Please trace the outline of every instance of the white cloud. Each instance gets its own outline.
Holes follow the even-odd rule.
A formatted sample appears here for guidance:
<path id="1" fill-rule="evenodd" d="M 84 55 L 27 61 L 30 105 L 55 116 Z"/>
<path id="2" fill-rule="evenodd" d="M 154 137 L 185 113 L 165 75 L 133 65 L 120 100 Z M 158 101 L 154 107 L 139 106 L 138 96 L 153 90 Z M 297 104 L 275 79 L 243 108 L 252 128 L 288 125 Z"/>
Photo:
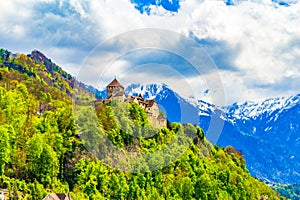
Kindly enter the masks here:
<path id="1" fill-rule="evenodd" d="M 235 101 L 252 100 L 273 96 L 287 95 L 300 92 L 293 84 L 288 82 L 290 76 L 296 82 L 300 69 L 300 53 L 299 46 L 300 32 L 298 25 L 300 21 L 300 2 L 296 3 L 289 7 L 275 6 L 270 0 L 260 1 L 244 1 L 235 6 L 226 6 L 223 1 L 207 1 L 188 0 L 182 1 L 178 13 L 171 13 L 160 7 L 151 8 L 152 15 L 142 14 L 127 0 L 112 1 L 100 0 L 71 0 L 68 5 L 72 10 L 67 13 L 59 15 L 48 10 L 45 14 L 35 6 L 42 2 L 55 5 L 55 1 L 12 0 L 3 2 L 0 9 L 0 42 L 7 48 L 12 51 L 40 49 L 50 56 L 58 56 L 51 58 L 63 66 L 68 66 L 68 70 L 75 72 L 71 67 L 79 67 L 91 50 L 102 41 L 124 32 L 140 28 L 159 28 L 172 30 L 189 36 L 191 32 L 200 39 L 207 40 L 207 39 L 225 43 L 230 47 L 239 49 L 230 57 L 235 73 L 230 69 L 224 71 L 221 65 L 220 74 L 223 80 L 228 103 Z M 285 83 L 286 90 L 277 90 L 274 86 L 281 81 Z M 68 2 L 60 1 L 60 12 L 68 12 L 62 7 Z M 224 50 L 223 57 L 230 56 Z M 197 81 L 190 79 L 189 83 L 196 83 Z M 125 72 L 120 66 L 117 70 Z M 39 20 L 36 16 L 42 16 Z M 31 30 L 39 30 L 35 32 Z"/>
<path id="2" fill-rule="evenodd" d="M 70 3 L 80 15 L 82 18 L 86 18 L 87 16 L 87 15 L 86 11 L 82 5 L 82 0 L 70 0 Z"/>

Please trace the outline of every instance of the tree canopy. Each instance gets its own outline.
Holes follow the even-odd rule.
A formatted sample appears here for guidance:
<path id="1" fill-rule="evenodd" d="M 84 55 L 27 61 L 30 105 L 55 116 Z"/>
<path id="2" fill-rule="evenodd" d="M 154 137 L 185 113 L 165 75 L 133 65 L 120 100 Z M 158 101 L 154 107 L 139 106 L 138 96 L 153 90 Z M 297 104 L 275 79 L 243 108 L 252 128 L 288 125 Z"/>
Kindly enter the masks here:
<path id="1" fill-rule="evenodd" d="M 21 54 L 13 54 L 1 48 L 0 53 L 0 188 L 7 188 L 13 197 L 20 191 L 24 199 L 42 199 L 48 193 L 71 193 L 74 199 L 196 199 L 259 199 L 261 195 L 266 195 L 271 199 L 282 199 L 279 195 L 265 184 L 251 176 L 245 166 L 245 161 L 241 153 L 231 147 L 215 147 L 206 140 L 204 132 L 200 127 L 190 124 L 171 123 L 167 128 L 157 129 L 150 124 L 144 110 L 135 103 L 119 103 L 115 102 L 92 104 L 96 99 L 91 92 L 84 87 L 72 88 L 75 79 L 53 63 L 36 52 L 28 56 Z M 125 171 L 107 164 L 105 155 L 113 154 L 104 144 L 99 146 L 99 140 L 103 143 L 109 141 L 121 152 L 128 152 L 132 157 L 117 157 L 118 160 L 123 159 L 125 164 L 135 167 L 135 172 Z M 80 99 L 74 99 L 83 103 L 82 108 L 79 103 L 75 116 L 72 101 L 73 93 L 79 93 Z M 92 140 L 83 140 L 85 136 Z M 140 157 L 148 162 L 141 162 Z M 91 106 L 84 106 L 89 102 Z M 88 115 L 91 111 L 95 115 Z M 129 159 L 132 163 L 125 162 Z"/>

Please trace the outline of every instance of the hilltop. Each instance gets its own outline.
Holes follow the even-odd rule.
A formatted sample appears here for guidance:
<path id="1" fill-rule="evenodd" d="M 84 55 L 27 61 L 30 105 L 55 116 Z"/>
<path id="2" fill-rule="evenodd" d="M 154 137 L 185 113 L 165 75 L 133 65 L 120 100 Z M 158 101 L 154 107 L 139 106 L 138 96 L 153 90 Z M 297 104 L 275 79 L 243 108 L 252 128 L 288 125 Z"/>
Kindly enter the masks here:
<path id="1" fill-rule="evenodd" d="M 172 123 L 163 128 L 154 127 L 149 121 L 145 109 L 135 102 L 118 102 L 114 100 L 110 101 L 106 104 L 94 104 L 97 97 L 91 88 L 76 80 L 40 52 L 34 51 L 28 55 L 11 53 L 6 50 L 0 49 L 0 177 L 0 188 L 6 188 L 14 195 L 20 192 L 24 199 L 42 199 L 48 192 L 55 193 L 71 193 L 74 199 L 229 199 L 258 199 L 266 195 L 271 199 L 281 199 L 279 195 L 265 184 L 256 179 L 249 174 L 243 155 L 232 147 L 222 147 L 214 146 L 206 139 L 203 131 L 200 127 L 189 124 Z M 104 146 L 109 141 L 121 152 L 125 152 L 124 157 L 112 157 L 114 152 Z M 139 155 L 150 155 L 161 150 L 165 150 L 160 154 L 150 157 L 145 156 L 148 165 L 140 165 Z M 122 171 L 122 166 L 110 167 L 116 161 L 121 161 L 130 171 Z M 78 103 L 74 115 L 72 101 Z M 81 85 L 75 89 L 71 86 L 75 84 Z M 187 136 L 192 140 L 181 140 Z M 74 92 L 78 98 L 72 99 Z M 169 165 L 161 164 L 165 162 Z"/>
<path id="2" fill-rule="evenodd" d="M 280 183 L 281 184 L 295 184 L 299 183 L 300 173 L 300 159 L 299 155 L 300 143 L 299 133 L 300 129 L 299 123 L 300 95 L 298 94 L 286 97 L 280 97 L 267 99 L 262 101 L 254 102 L 235 103 L 224 107 L 221 107 L 204 101 L 191 98 L 184 98 L 179 95 L 167 85 L 159 84 L 153 84 L 143 85 L 133 84 L 125 88 L 126 94 L 141 94 L 145 98 L 150 98 L 155 99 L 164 110 L 167 115 L 170 122 L 177 121 L 184 123 L 190 122 L 200 125 L 206 133 L 209 140 L 221 146 L 226 146 L 230 145 L 243 152 L 247 163 L 247 168 L 252 175 L 270 184 Z M 223 129 L 219 131 L 220 137 L 216 139 L 210 136 L 209 128 L 212 117 L 217 118 L 223 125 Z M 186 113 L 179 112 L 183 108 Z"/>

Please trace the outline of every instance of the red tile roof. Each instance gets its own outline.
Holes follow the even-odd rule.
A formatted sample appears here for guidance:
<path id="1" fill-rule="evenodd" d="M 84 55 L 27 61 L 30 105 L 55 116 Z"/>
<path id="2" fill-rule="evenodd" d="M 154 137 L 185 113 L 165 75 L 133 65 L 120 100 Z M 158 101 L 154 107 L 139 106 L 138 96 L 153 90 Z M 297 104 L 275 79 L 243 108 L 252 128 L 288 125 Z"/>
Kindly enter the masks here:
<path id="1" fill-rule="evenodd" d="M 70 194 L 62 194 L 64 193 L 58 194 L 51 193 L 47 195 L 43 200 L 73 200 Z"/>
<path id="2" fill-rule="evenodd" d="M 124 87 L 118 82 L 119 81 L 115 78 L 111 83 L 107 85 L 108 87 L 111 86 L 119 86 Z"/>

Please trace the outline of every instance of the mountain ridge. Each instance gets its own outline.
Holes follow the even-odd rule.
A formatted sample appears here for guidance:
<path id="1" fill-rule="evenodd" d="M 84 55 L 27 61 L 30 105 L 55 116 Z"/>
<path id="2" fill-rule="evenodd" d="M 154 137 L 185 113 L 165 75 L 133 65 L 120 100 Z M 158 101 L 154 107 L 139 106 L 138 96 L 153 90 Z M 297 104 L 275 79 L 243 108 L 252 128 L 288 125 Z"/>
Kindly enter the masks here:
<path id="1" fill-rule="evenodd" d="M 91 95 L 98 90 L 72 79 L 82 87 L 72 88 L 60 68 L 55 69 L 54 63 L 50 62 L 48 68 L 44 63 L 47 59 L 36 60 L 24 54 L 9 54 L 8 58 L 0 49 L 0 182 L 0 188 L 6 188 L 15 199 L 17 194 L 27 199 L 43 199 L 47 193 L 71 193 L 73 199 L 172 199 L 256 199 L 267 195 L 272 199 L 283 198 L 265 184 L 251 176 L 246 168 L 243 154 L 231 147 L 224 148 L 212 145 L 205 137 L 203 131 L 200 127 L 190 124 L 173 123 L 162 129 L 154 129 L 149 123 L 144 109 L 135 103 L 120 103 L 112 101 L 107 104 L 95 101 L 96 97 Z M 131 173 L 105 163 L 123 162 L 139 172 L 147 173 Z M 116 157 L 107 145 L 97 145 L 101 141 L 107 144 L 108 140 L 114 144 L 113 149 L 118 149 Z M 134 134 L 151 133 L 151 137 L 136 137 Z M 108 156 L 108 160 L 96 159 L 96 155 L 102 157 Z M 133 156 L 133 163 L 128 162 L 128 156 Z M 159 164 L 165 166 L 151 172 Z M 192 137 L 189 143 L 183 137 Z M 168 93 L 168 97 L 175 97 L 173 93 Z M 145 157 L 146 164 L 139 162 Z M 190 106 L 184 102 L 183 106 Z M 77 107 L 73 108 L 76 101 Z"/>
<path id="2" fill-rule="evenodd" d="M 179 112 L 173 113 L 168 111 L 174 109 L 169 107 L 165 102 L 168 97 L 173 96 L 173 100 L 167 100 L 176 103 L 179 107 L 184 104 L 179 102 L 185 102 L 185 108 L 188 108 L 189 113 L 198 114 L 198 118 L 193 117 L 189 120 L 196 124 L 198 124 L 207 132 L 210 124 L 211 116 L 214 115 L 218 116 L 224 123 L 222 132 L 217 143 L 222 146 L 226 146 L 231 145 L 244 152 L 250 172 L 255 176 L 267 182 L 290 183 L 298 183 L 300 171 L 296 168 L 300 167 L 298 155 L 298 150 L 300 147 L 300 136 L 296 134 L 300 131 L 300 126 L 296 116 L 300 116 L 300 94 L 293 95 L 289 97 L 284 97 L 272 98 L 257 102 L 253 102 L 235 103 L 231 105 L 223 107 L 219 107 L 201 100 L 189 99 L 182 98 L 169 88 L 163 92 L 169 95 L 164 99 L 162 90 L 157 94 L 144 90 L 152 86 L 140 86 L 136 83 L 135 88 L 136 93 L 146 94 L 157 100 L 163 109 L 167 110 L 167 115 L 171 115 L 169 120 L 180 120 L 180 116 L 176 116 Z M 143 87 L 142 92 L 137 89 Z M 130 93 L 129 88 L 126 92 Z"/>

